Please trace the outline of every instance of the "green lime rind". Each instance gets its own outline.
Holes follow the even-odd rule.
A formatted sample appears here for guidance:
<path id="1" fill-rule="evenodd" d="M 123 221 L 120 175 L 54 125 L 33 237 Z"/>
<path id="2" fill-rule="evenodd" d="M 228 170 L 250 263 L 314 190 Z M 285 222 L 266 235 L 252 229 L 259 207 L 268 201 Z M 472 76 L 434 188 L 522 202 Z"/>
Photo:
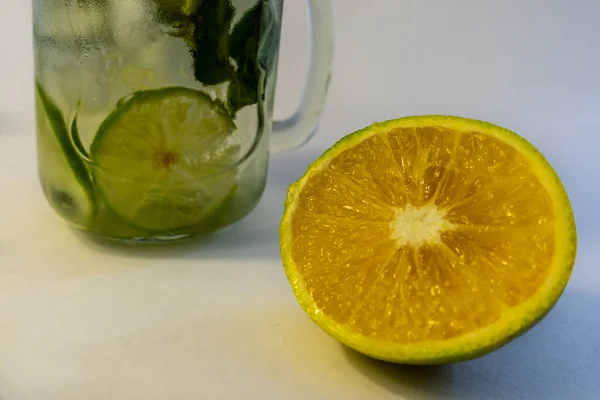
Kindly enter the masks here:
<path id="1" fill-rule="evenodd" d="M 125 220 L 104 202 L 100 202 L 98 206 L 96 217 L 91 225 L 91 230 L 96 234 L 106 237 L 114 238 L 122 240 L 136 240 L 142 238 L 151 237 L 155 236 L 155 232 L 150 231 L 136 227 L 126 220 Z M 195 236 L 212 232 L 218 229 L 227 223 L 227 211 L 230 207 L 232 200 L 237 193 L 238 185 L 234 185 L 229 195 L 224 198 L 222 202 L 215 204 L 213 208 L 206 212 L 207 216 L 194 225 L 174 230 L 168 233 L 175 236 L 182 235 Z"/>
<path id="2" fill-rule="evenodd" d="M 220 208 L 220 204 L 226 200 L 235 186 L 236 173 L 234 167 L 238 154 L 239 146 L 229 143 L 235 126 L 223 105 L 201 92 L 184 87 L 171 87 L 161 89 L 137 92 L 119 102 L 116 108 L 100 125 L 90 150 L 94 180 L 99 194 L 110 209 L 133 226 L 147 232 L 176 233 L 199 224 Z"/>
<path id="3" fill-rule="evenodd" d="M 214 231 L 227 224 L 229 213 L 228 212 L 240 186 L 235 183 L 227 195 L 220 201 L 215 204 L 205 213 L 205 217 L 203 218 L 194 225 L 188 226 L 178 230 L 174 230 L 173 234 L 188 234 L 193 235 L 206 234 Z"/>
<path id="4" fill-rule="evenodd" d="M 90 232 L 105 237 L 120 239 L 128 239 L 132 238 L 150 236 L 150 233 L 132 226 L 129 221 L 127 221 L 122 218 L 99 197 L 97 204 L 97 210 L 94 218 L 88 227 Z"/>
<path id="5" fill-rule="evenodd" d="M 36 102 L 39 173 L 43 191 L 53 208 L 62 216 L 69 221 L 79 226 L 86 226 L 91 220 L 96 210 L 92 182 L 87 168 L 74 146 L 66 126 L 65 121 L 60 111 L 39 83 L 36 83 Z"/>
<path id="6" fill-rule="evenodd" d="M 55 104 L 49 97 L 41 85 L 36 82 L 36 90 L 41 100 L 48 121 L 75 177 L 90 194 L 93 193 L 93 185 L 88 170 L 80 157 L 72 140 L 61 112 Z M 79 140 L 78 135 L 76 140 Z"/>
<path id="7" fill-rule="evenodd" d="M 89 154 L 82 142 L 79 134 L 78 127 L 78 122 L 77 124 L 78 117 L 77 112 L 74 117 L 71 125 L 70 136 L 72 142 L 76 150 L 79 154 L 82 157 L 89 160 Z"/>

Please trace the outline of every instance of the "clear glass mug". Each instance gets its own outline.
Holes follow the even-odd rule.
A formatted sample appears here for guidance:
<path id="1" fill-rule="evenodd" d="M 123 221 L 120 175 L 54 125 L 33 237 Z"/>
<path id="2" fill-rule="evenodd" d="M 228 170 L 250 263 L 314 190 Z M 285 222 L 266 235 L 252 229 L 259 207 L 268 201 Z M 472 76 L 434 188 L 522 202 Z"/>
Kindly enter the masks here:
<path id="1" fill-rule="evenodd" d="M 273 106 L 282 16 L 283 0 L 33 0 L 37 131 L 39 176 L 45 196 L 56 212 L 76 228 L 103 237 L 138 242 L 178 240 L 207 233 L 241 219 L 258 204 L 265 185 L 269 153 L 292 149 L 304 143 L 314 131 L 325 100 L 332 59 L 332 16 L 330 0 L 307 0 L 311 25 L 311 62 L 307 84 L 300 108 L 289 120 L 273 122 Z"/>

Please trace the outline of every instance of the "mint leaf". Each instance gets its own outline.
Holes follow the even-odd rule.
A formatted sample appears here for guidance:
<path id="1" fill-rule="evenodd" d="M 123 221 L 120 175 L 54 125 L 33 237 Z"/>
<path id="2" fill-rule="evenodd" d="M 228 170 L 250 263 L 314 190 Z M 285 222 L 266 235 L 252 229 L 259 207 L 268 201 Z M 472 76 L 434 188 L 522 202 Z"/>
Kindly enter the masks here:
<path id="1" fill-rule="evenodd" d="M 165 23 L 169 24 L 174 23 L 178 23 L 186 19 L 186 15 L 184 9 L 186 4 L 186 0 L 153 0 L 156 6 L 157 17 L 161 23 Z"/>
<path id="2" fill-rule="evenodd" d="M 259 65 L 258 58 L 261 30 L 261 22 L 263 11 L 263 2 L 260 1 L 245 13 L 233 29 L 230 40 L 230 55 L 237 64 L 237 68 L 229 87 L 228 94 L 228 107 L 234 116 L 240 108 L 257 103 L 259 99 L 259 89 L 261 72 Z"/>
<path id="3" fill-rule="evenodd" d="M 230 80 L 233 74 L 233 68 L 230 63 L 229 57 L 230 53 L 230 40 L 229 33 L 234 14 L 234 9 L 230 0 L 203 0 L 194 13 L 190 15 L 194 28 L 192 41 L 193 45 L 191 51 L 194 61 L 194 76 L 200 82 L 207 85 L 215 85 Z"/>
<path id="4" fill-rule="evenodd" d="M 156 5 L 156 16 L 158 20 L 163 26 L 164 31 L 170 35 L 175 37 L 182 38 L 191 49 L 195 48 L 194 29 L 194 19 L 202 0 L 151 0 Z"/>
<path id="5" fill-rule="evenodd" d="M 259 65 L 258 55 L 261 36 L 261 24 L 264 11 L 264 1 L 260 0 L 241 17 L 231 32 L 235 10 L 230 0 L 153 0 L 159 3 L 158 11 L 159 19 L 169 25 L 171 35 L 182 38 L 188 44 L 193 60 L 194 75 L 197 81 L 205 85 L 214 85 L 229 81 L 227 107 L 233 116 L 243 107 L 257 103 L 259 99 L 259 88 L 262 74 Z"/>

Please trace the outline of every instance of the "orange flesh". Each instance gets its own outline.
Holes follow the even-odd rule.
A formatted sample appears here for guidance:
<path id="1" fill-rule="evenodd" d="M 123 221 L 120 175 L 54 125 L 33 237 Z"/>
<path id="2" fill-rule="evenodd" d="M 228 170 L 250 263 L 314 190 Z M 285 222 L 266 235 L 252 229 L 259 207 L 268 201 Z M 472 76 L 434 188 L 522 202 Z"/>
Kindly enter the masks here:
<path id="1" fill-rule="evenodd" d="M 490 136 L 478 132 L 467 133 L 432 127 L 426 128 L 395 129 L 386 134 L 372 136 L 334 158 L 328 166 L 313 174 L 302 189 L 292 219 L 293 248 L 291 256 L 318 310 L 341 324 L 345 324 L 366 337 L 409 343 L 453 338 L 494 323 L 503 314 L 532 296 L 548 275 L 555 246 L 551 199 L 524 157 L 512 147 Z"/>

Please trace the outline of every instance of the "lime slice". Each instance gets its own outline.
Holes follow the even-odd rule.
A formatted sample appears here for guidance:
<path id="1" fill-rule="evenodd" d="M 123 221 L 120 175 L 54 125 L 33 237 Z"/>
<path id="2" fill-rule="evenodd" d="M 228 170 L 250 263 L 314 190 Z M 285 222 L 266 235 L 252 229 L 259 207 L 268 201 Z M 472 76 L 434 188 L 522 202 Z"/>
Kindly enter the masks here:
<path id="1" fill-rule="evenodd" d="M 109 206 L 121 217 L 137 227 L 153 231 L 174 231 L 197 224 L 218 210 L 235 186 L 235 171 L 233 167 L 238 158 L 239 147 L 233 135 L 235 125 L 222 105 L 201 92 L 185 88 L 174 87 L 163 89 L 137 92 L 119 104 L 117 108 L 101 125 L 91 147 L 91 154 L 96 185 Z"/>
<path id="2" fill-rule="evenodd" d="M 40 84 L 36 84 L 36 115 L 39 175 L 44 193 L 52 206 L 61 216 L 78 225 L 83 226 L 89 222 L 94 212 L 94 206 L 92 185 L 88 170 L 77 151 L 69 134 L 63 117 L 59 109 L 46 93 Z"/>
<path id="3" fill-rule="evenodd" d="M 407 364 L 437 364 L 460 361 L 483 355 L 507 343 L 533 326 L 551 310 L 568 282 L 575 260 L 577 237 L 572 210 L 565 189 L 549 163 L 532 145 L 516 134 L 496 125 L 458 117 L 440 116 L 416 116 L 379 123 L 349 135 L 341 140 L 314 162 L 302 178 L 290 187 L 280 231 L 282 261 L 294 292 L 305 311 L 322 329 L 343 343 L 371 357 Z"/>

